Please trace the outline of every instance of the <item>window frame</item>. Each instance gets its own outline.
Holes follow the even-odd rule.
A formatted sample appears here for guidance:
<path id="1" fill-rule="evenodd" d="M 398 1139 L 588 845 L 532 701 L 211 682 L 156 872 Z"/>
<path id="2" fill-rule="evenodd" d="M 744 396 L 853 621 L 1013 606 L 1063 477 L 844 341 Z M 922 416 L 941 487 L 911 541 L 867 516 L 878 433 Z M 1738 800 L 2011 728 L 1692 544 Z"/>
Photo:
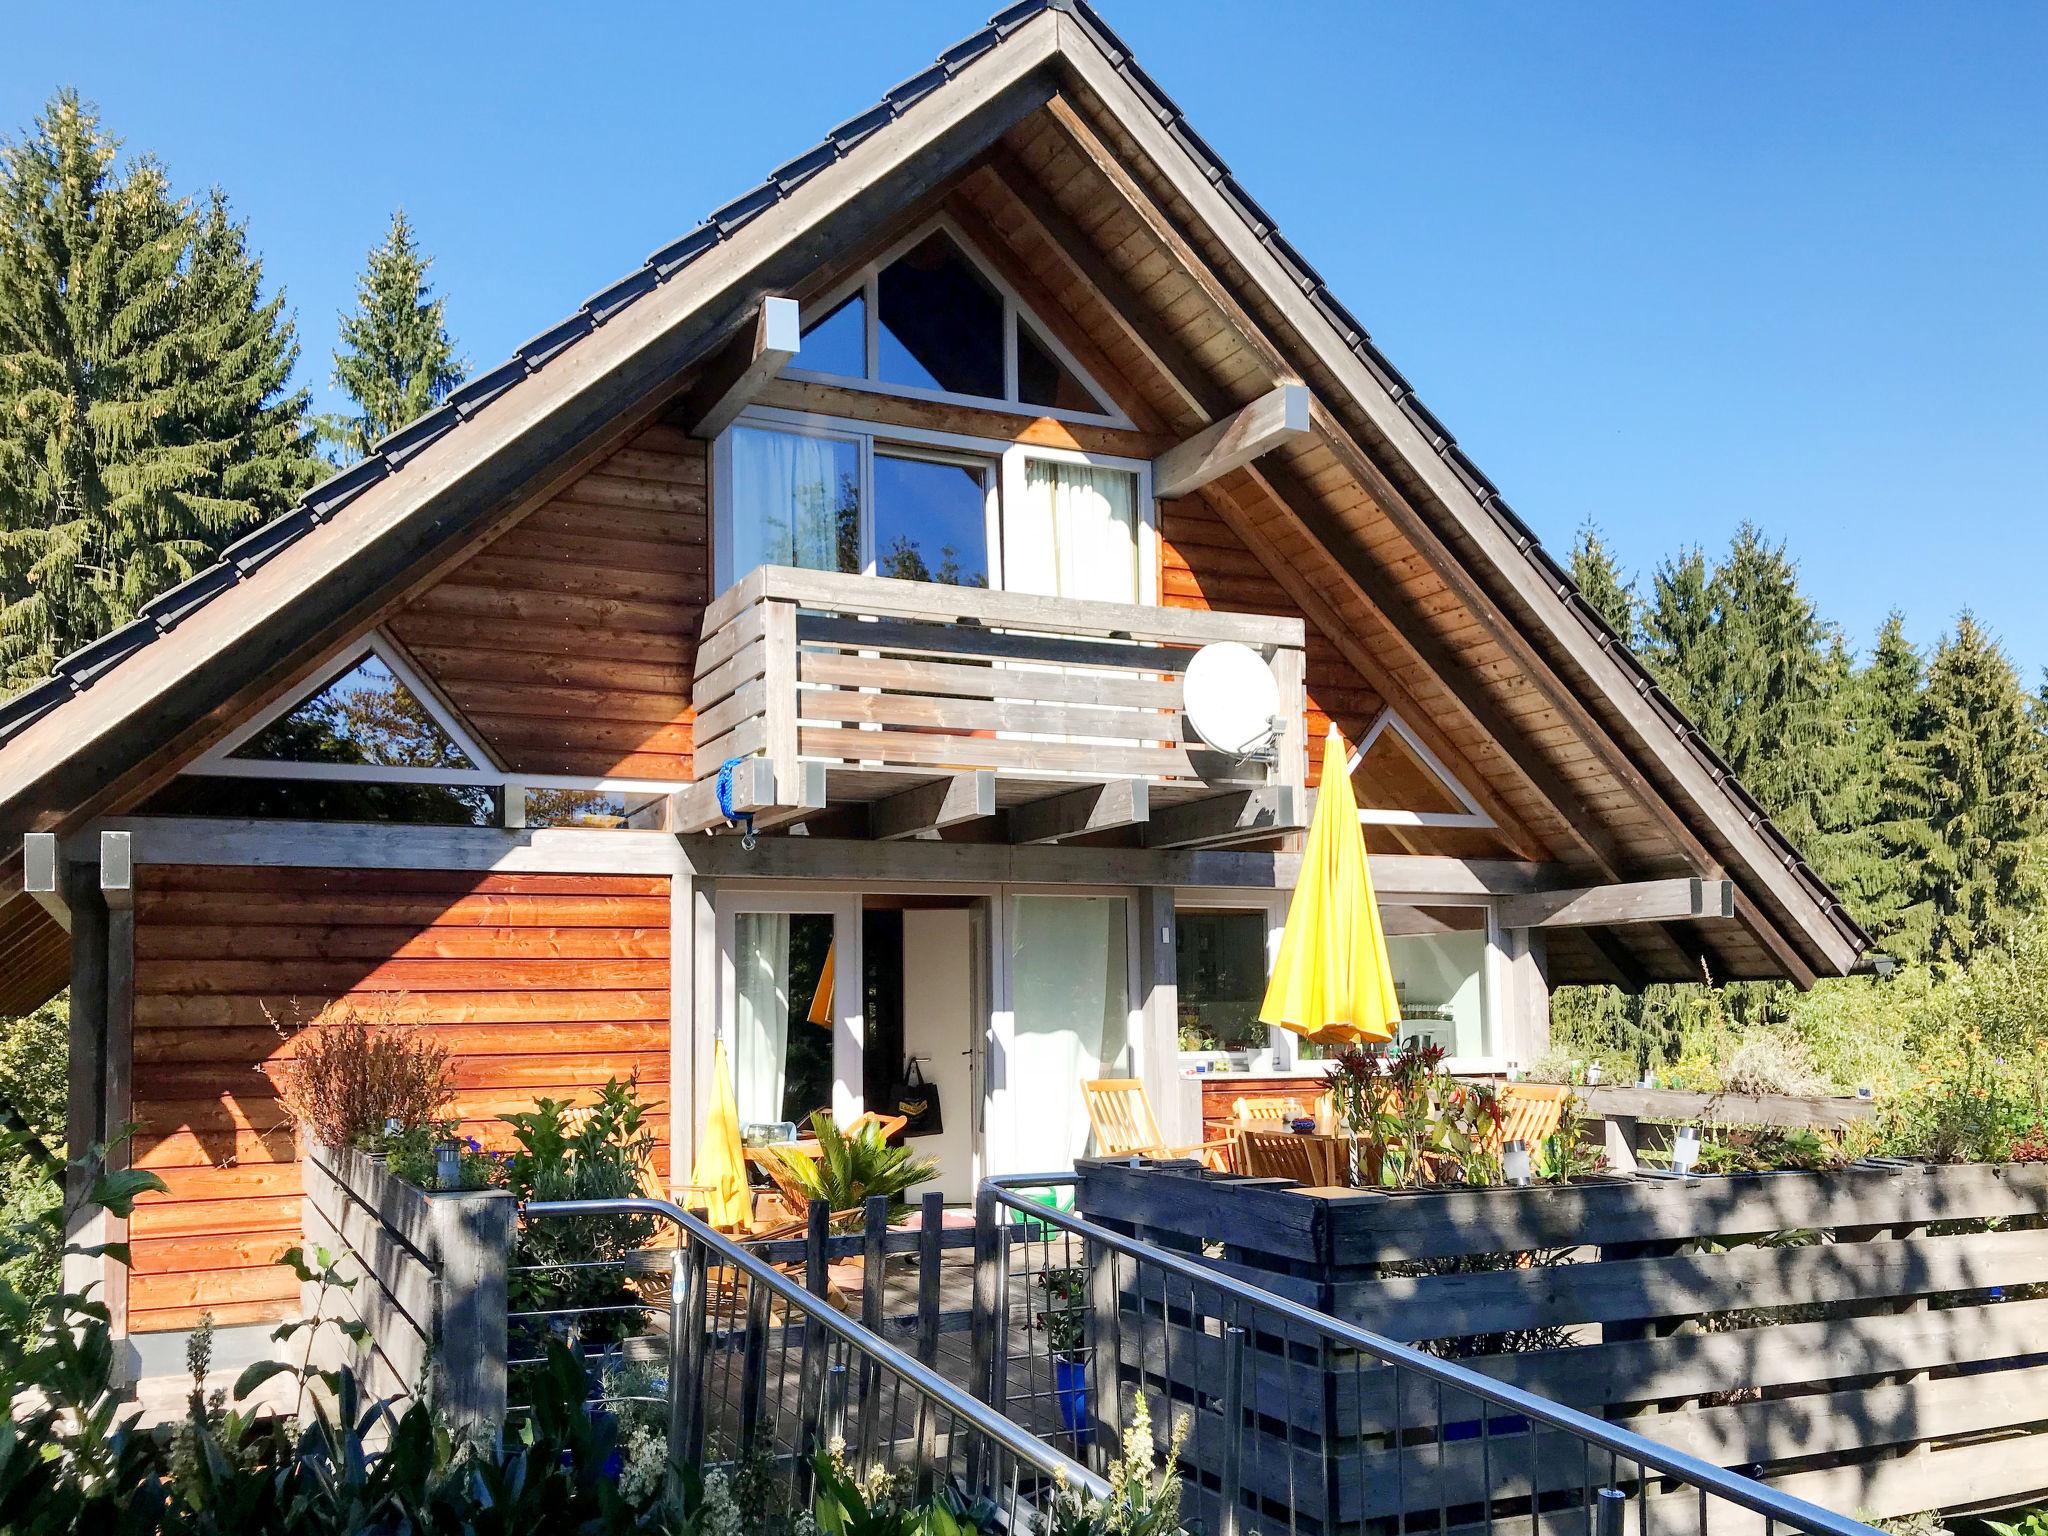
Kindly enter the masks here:
<path id="1" fill-rule="evenodd" d="M 1498 823 L 1397 712 L 1390 706 L 1384 707 L 1362 736 L 1346 762 L 1346 776 L 1355 774 L 1373 745 L 1389 728 L 1426 769 L 1465 809 L 1461 812 L 1419 811 L 1359 806 L 1358 817 L 1362 825 L 1402 826 L 1426 828 L 1496 830 Z"/>
<path id="2" fill-rule="evenodd" d="M 970 236 L 951 217 L 941 214 L 919 225 L 856 272 L 802 306 L 824 319 L 858 292 L 864 300 L 864 378 L 812 370 L 801 367 L 802 351 L 779 376 L 793 380 L 892 396 L 1008 412 L 1033 419 L 1045 418 L 1137 430 L 1134 422 L 997 271 Z M 881 270 L 934 233 L 944 233 L 998 295 L 1003 305 L 1002 366 L 1005 394 L 999 398 L 883 381 L 880 377 L 878 278 Z M 1102 408 L 1096 412 L 1026 404 L 1019 399 L 1017 329 L 1028 324 L 1036 340 L 1073 375 Z"/>
<path id="3" fill-rule="evenodd" d="M 1006 590 L 1002 543 L 1004 505 L 1022 488 L 1024 462 L 1036 459 L 1124 471 L 1135 477 L 1137 518 L 1137 605 L 1159 605 L 1158 515 L 1149 460 L 756 405 L 748 407 L 713 441 L 711 456 L 713 514 L 710 523 L 715 591 L 728 591 L 738 578 L 734 571 L 732 431 L 747 427 L 857 440 L 859 457 L 861 575 L 876 576 L 873 459 L 878 448 L 953 462 L 972 460 L 993 466 L 995 473 L 987 514 L 989 588 L 992 592 Z"/>

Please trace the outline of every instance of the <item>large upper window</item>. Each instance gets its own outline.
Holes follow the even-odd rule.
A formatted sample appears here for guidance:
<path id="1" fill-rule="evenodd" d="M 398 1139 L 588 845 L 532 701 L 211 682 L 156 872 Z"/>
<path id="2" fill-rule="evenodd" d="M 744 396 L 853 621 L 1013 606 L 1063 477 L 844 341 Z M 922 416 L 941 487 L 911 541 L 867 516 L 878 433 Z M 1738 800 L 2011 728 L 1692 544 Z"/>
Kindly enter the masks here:
<path id="1" fill-rule="evenodd" d="M 1045 414 L 1131 425 L 1042 325 L 1026 312 L 1015 295 L 974 258 L 953 229 L 942 222 L 922 232 L 869 267 L 819 307 L 819 317 L 806 326 L 790 375 L 895 393 L 993 404 Z"/>

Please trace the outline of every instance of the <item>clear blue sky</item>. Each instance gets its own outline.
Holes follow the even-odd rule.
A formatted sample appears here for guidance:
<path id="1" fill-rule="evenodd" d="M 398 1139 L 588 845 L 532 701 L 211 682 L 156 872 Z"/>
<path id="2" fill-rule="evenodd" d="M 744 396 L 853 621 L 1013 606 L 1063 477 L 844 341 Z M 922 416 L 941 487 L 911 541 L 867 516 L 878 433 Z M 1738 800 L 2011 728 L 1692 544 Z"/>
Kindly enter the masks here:
<path id="1" fill-rule="evenodd" d="M 1299 4 L 1105 0 L 1104 13 L 1544 538 L 1560 554 L 1589 516 L 1639 571 L 1682 544 L 1721 545 L 1745 516 L 1789 543 L 1819 604 L 1861 646 L 1893 605 L 1928 642 L 1967 605 L 2004 638 L 2031 685 L 2048 658 L 2048 6 L 1999 0 L 1911 7 L 1854 0 L 1709 4 Z M 77 85 L 132 148 L 157 152 L 181 189 L 223 184 L 300 319 L 306 377 L 326 400 L 328 351 L 363 253 L 401 202 L 424 233 L 461 347 L 486 365 L 983 21 L 991 2 L 548 7 L 506 4 L 308 5 L 34 4 L 11 16 L 0 66 L 0 125 L 16 131 L 57 84 Z"/>

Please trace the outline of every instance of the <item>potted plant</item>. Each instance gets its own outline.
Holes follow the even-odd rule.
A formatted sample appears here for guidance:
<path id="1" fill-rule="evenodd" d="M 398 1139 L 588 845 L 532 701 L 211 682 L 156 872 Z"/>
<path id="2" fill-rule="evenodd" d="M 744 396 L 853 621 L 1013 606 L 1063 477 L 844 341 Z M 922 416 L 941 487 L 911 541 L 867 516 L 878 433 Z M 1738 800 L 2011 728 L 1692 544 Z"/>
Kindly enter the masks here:
<path id="1" fill-rule="evenodd" d="M 1037 1283 L 1046 1293 L 1046 1306 L 1035 1315 L 1035 1325 L 1045 1332 L 1053 1371 L 1055 1393 L 1063 1426 L 1071 1434 L 1080 1436 L 1088 1425 L 1084 1302 L 1085 1271 L 1078 1267 L 1052 1267 L 1038 1274 Z"/>

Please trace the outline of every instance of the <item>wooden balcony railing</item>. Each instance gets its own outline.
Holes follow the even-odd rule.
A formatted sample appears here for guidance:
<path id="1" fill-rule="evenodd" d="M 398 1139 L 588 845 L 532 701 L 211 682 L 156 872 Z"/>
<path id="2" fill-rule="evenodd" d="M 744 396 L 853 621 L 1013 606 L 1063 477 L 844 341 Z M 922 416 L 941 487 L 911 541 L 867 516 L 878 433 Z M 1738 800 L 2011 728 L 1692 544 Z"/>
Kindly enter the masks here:
<path id="1" fill-rule="evenodd" d="M 1062 796 L 1076 814 L 1058 818 L 1011 815 L 1043 839 L 1151 821 L 1156 809 L 1233 796 L 1247 828 L 1282 831 L 1304 801 L 1303 626 L 1299 619 L 1063 599 L 768 566 L 752 572 L 706 609 L 694 687 L 696 786 L 682 798 L 681 831 L 718 824 L 714 777 L 727 760 L 744 759 L 732 790 L 734 806 L 773 821 L 831 804 L 881 801 L 927 786 L 960 780 L 961 815 L 1007 808 Z M 1200 646 L 1227 639 L 1263 654 L 1277 682 L 1281 728 L 1267 759 L 1237 759 L 1202 745 L 1185 718 L 1182 674 Z M 1230 840 L 1222 805 L 1176 822 L 1171 843 Z M 1114 804 L 1077 791 L 1115 787 Z"/>

